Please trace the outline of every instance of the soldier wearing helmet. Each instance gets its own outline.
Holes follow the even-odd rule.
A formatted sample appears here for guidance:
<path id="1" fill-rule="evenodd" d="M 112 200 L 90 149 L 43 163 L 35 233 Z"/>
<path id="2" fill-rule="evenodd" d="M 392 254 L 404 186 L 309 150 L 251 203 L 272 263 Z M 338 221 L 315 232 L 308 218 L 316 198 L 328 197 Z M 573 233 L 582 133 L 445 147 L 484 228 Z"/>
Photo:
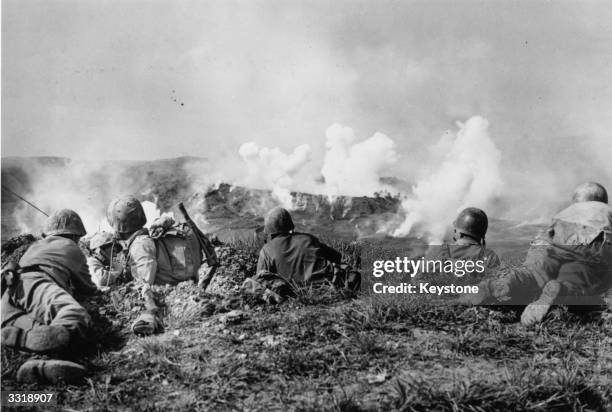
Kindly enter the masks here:
<path id="1" fill-rule="evenodd" d="M 250 293 L 263 289 L 275 284 L 281 285 L 281 289 L 288 284 L 296 284 L 319 283 L 331 280 L 335 285 L 354 291 L 359 290 L 361 277 L 359 273 L 340 263 L 342 258 L 341 253 L 321 242 L 315 237 L 309 234 L 294 232 L 295 227 L 290 214 L 286 209 L 278 207 L 273 209 L 266 215 L 264 225 L 264 232 L 270 239 L 260 251 L 255 279 L 248 279 L 243 286 L 243 291 Z"/>
<path id="2" fill-rule="evenodd" d="M 427 260 L 457 260 L 482 261 L 485 268 L 490 269 L 500 266 L 500 259 L 493 250 L 486 248 L 485 236 L 488 228 L 488 218 L 486 214 L 483 210 L 469 206 L 461 211 L 453 223 L 454 234 L 452 243 L 445 243 L 440 246 L 431 246 L 426 255 Z"/>
<path id="3" fill-rule="evenodd" d="M 125 274 L 129 280 L 129 266 L 126 261 L 124 250 L 127 244 L 133 243 L 137 246 L 144 242 L 150 250 L 152 241 L 148 240 L 148 231 L 144 227 L 146 220 L 145 212 L 140 201 L 132 196 L 117 197 L 109 203 L 106 214 L 109 225 L 113 228 L 113 232 L 107 232 L 103 231 L 95 233 L 89 240 L 88 244 L 89 254 L 87 261 L 94 282 L 102 291 L 119 281 Z M 154 270 L 146 266 L 152 262 L 148 253 L 144 263 L 139 260 L 140 266 L 133 268 L 137 271 Z"/>
<path id="4" fill-rule="evenodd" d="M 124 273 L 125 261 L 125 257 L 122 252 L 123 248 L 112 233 L 104 231 L 93 234 L 89 241 L 88 247 L 89 253 L 87 258 L 87 262 L 91 275 L 93 281 L 100 290 L 105 290 L 112 285 L 121 280 Z"/>
<path id="5" fill-rule="evenodd" d="M 159 330 L 161 325 L 157 315 L 158 309 L 150 286 L 156 283 L 157 265 L 157 252 L 154 240 L 150 238 L 148 230 L 144 226 L 146 222 L 146 216 L 141 203 L 138 199 L 132 196 L 122 196 L 111 201 L 107 209 L 107 219 L 114 232 L 115 237 L 119 240 L 119 245 L 125 252 L 126 269 L 138 283 L 147 310 L 141 314 L 135 324 L 140 326 L 133 330 L 139 334 L 152 334 Z"/>
<path id="6" fill-rule="evenodd" d="M 553 304 L 588 305 L 601 303 L 601 295 L 612 285 L 612 210 L 608 204 L 608 196 L 604 187 L 598 183 L 588 182 L 577 187 L 572 196 L 572 204 L 554 217 L 548 228 L 533 241 L 524 263 L 521 267 L 513 270 L 504 278 L 487 282 L 482 285 L 483 292 L 473 303 L 488 301 L 516 304 L 528 304 L 520 319 L 523 324 L 530 325 L 541 321 Z"/>
<path id="7" fill-rule="evenodd" d="M 85 233 L 85 228 L 78 214 L 67 208 L 54 213 L 48 218 L 43 231 L 43 239 L 33 243 L 19 261 L 19 267 L 3 270 L 2 311 L 2 345 L 21 350 L 40 353 L 53 352 L 64 350 L 76 341 L 83 340 L 92 323 L 88 312 L 76 301 L 75 296 L 93 293 L 97 289 L 91 280 L 85 257 L 76 243 Z M 17 374 L 18 381 L 35 381 L 40 380 L 54 383 L 61 380 L 72 381 L 83 377 L 84 368 L 74 363 L 60 360 L 31 360 L 22 365 Z M 4 288 L 4 281 L 11 278 Z"/>
<path id="8" fill-rule="evenodd" d="M 123 251 L 123 260 L 126 269 L 138 284 L 147 309 L 142 313 L 134 323 L 132 329 L 136 335 L 148 335 L 161 331 L 161 324 L 158 314 L 158 308 L 151 289 L 151 285 L 174 285 L 187 280 L 198 281 L 198 270 L 202 262 L 202 251 L 197 239 L 186 232 L 179 233 L 180 225 L 174 227 L 174 219 L 162 217 L 151 224 L 152 234 L 143 226 L 147 223 L 143 207 L 139 200 L 132 196 L 116 198 L 109 205 L 107 211 L 107 218 L 114 231 L 120 247 Z M 111 262 L 109 269 L 115 274 L 118 272 Z M 175 233 L 176 236 L 163 237 L 167 233 Z M 156 234 L 158 228 L 160 233 Z"/>
<path id="9" fill-rule="evenodd" d="M 126 251 L 126 257 L 127 267 L 130 271 L 132 276 L 141 283 L 143 296 L 149 296 L 150 285 L 154 284 L 157 270 L 156 247 L 154 241 L 149 236 L 148 230 L 144 226 L 146 223 L 146 217 L 141 202 L 133 196 L 126 196 L 117 198 L 111 201 L 107 210 L 107 219 L 114 231 L 116 236 L 120 241 L 119 243 L 121 248 Z"/>

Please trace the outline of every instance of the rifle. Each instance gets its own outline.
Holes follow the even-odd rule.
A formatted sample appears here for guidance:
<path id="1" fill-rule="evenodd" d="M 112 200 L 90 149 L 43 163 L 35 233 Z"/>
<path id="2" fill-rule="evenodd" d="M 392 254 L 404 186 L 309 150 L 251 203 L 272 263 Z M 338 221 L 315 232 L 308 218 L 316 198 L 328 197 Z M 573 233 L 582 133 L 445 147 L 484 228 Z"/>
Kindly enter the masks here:
<path id="1" fill-rule="evenodd" d="M 211 282 L 219 263 L 216 253 L 212 244 L 208 238 L 197 226 L 190 217 L 185 208 L 183 203 L 181 201 L 178 205 L 178 209 L 186 223 L 189 226 L 196 236 L 201 248 L 205 255 L 207 264 L 210 268 L 207 274 L 198 281 L 198 286 L 205 290 Z"/>

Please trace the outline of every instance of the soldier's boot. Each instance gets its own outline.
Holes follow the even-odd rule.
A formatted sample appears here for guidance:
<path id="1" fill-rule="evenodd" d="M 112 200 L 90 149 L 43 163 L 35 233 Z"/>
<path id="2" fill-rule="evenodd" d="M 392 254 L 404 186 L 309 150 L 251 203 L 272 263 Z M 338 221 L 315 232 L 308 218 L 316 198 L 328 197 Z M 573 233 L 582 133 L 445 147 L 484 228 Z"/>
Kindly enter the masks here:
<path id="1" fill-rule="evenodd" d="M 137 318 L 132 325 L 132 330 L 135 335 L 140 336 L 149 336 L 154 334 L 163 332 L 163 325 L 158 315 L 156 310 L 145 310 Z"/>
<path id="2" fill-rule="evenodd" d="M 60 383 L 75 384 L 83 383 L 86 370 L 83 366 L 73 362 L 62 360 L 46 360 L 36 359 L 25 362 L 19 369 L 16 376 L 18 382 L 29 383 L 54 384 Z"/>
<path id="3" fill-rule="evenodd" d="M 548 312 L 550 308 L 558 299 L 562 290 L 562 284 L 556 280 L 551 280 L 545 285 L 539 298 L 526 307 L 521 316 L 521 323 L 526 326 L 530 326 L 542 321 Z"/>
<path id="4" fill-rule="evenodd" d="M 40 325 L 28 330 L 25 330 L 18 327 L 12 326 L 3 327 L 1 331 L 2 342 L 2 346 L 7 346 L 19 350 L 34 352 L 39 353 L 44 353 L 60 351 L 66 348 L 70 341 L 70 332 L 64 326 L 48 325 Z"/>
<path id="5" fill-rule="evenodd" d="M 272 290 L 266 288 L 263 293 L 262 295 L 262 299 L 268 304 L 270 304 L 274 305 L 279 304 L 285 301 L 287 299 Z"/>

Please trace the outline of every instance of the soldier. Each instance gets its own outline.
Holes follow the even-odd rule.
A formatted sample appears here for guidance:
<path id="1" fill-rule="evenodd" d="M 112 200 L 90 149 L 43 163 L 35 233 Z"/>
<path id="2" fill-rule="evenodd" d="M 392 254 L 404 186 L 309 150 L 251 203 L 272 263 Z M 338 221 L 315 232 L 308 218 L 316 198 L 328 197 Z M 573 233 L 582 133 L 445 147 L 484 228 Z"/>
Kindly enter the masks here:
<path id="1" fill-rule="evenodd" d="M 106 290 L 112 285 L 119 281 L 124 272 L 125 262 L 121 244 L 114 238 L 112 233 L 101 231 L 93 235 L 89 241 L 89 255 L 87 258 L 87 262 L 91 275 L 93 281 L 100 290 Z"/>
<path id="2" fill-rule="evenodd" d="M 528 304 L 521 317 L 521 322 L 525 325 L 532 325 L 542 320 L 553 304 L 587 304 L 600 303 L 600 296 L 609 288 L 612 281 L 612 210 L 609 206 L 607 193 L 604 187 L 597 183 L 589 182 L 578 186 L 573 195 L 571 205 L 557 214 L 548 228 L 535 239 L 522 266 L 514 269 L 502 279 L 486 281 L 481 284 L 482 293 L 472 303 L 478 304 L 487 301 L 515 304 Z"/>
<path id="3" fill-rule="evenodd" d="M 483 260 L 485 268 L 490 269 L 498 267 L 501 263 L 499 258 L 493 250 L 486 248 L 485 236 L 488 228 L 488 218 L 485 212 L 477 208 L 469 207 L 461 211 L 453 223 L 454 232 L 452 244 L 446 243 L 441 246 L 431 246 L 426 255 L 426 259 L 455 260 Z"/>
<path id="4" fill-rule="evenodd" d="M 257 266 L 257 273 L 254 279 L 248 279 L 243 286 L 243 291 L 250 292 L 268 288 L 264 285 L 273 285 L 272 290 L 287 289 L 287 285 L 298 285 L 331 281 L 337 286 L 353 291 L 358 291 L 360 287 L 361 277 L 360 273 L 352 270 L 348 266 L 341 263 L 341 253 L 319 241 L 316 237 L 309 234 L 294 232 L 294 226 L 290 213 L 285 209 L 278 207 L 271 210 L 265 218 L 264 232 L 271 238 L 261 249 Z"/>
<path id="5" fill-rule="evenodd" d="M 146 217 L 142 206 L 139 200 L 131 196 L 114 199 L 109 205 L 107 211 L 107 218 L 125 254 L 126 268 L 138 284 L 145 302 L 146 309 L 138 318 L 132 326 L 134 333 L 140 335 L 148 335 L 161 331 L 162 327 L 158 314 L 158 308 L 151 289 L 151 285 L 175 285 L 183 281 L 192 280 L 198 282 L 198 271 L 203 260 L 203 253 L 197 237 L 185 233 L 179 233 L 174 225 L 174 219 L 163 219 L 159 227 L 159 234 L 153 237 L 145 227 Z M 164 237 L 169 234 L 174 236 Z"/>
<path id="6" fill-rule="evenodd" d="M 16 349 L 38 353 L 59 353 L 78 342 L 84 339 L 91 325 L 90 315 L 77 301 L 74 296 L 93 293 L 97 290 L 90 277 L 85 257 L 77 245 L 78 239 L 86 233 L 83 224 L 77 213 L 67 208 L 51 214 L 46 223 L 42 239 L 32 244 L 20 260 L 19 267 L 8 268 L 2 272 L 2 298 L 1 302 L 2 314 L 2 345 Z M 83 378 L 85 370 L 81 365 L 63 360 L 38 360 L 25 362 L 17 371 L 17 380 L 27 382 L 76 382 Z"/>

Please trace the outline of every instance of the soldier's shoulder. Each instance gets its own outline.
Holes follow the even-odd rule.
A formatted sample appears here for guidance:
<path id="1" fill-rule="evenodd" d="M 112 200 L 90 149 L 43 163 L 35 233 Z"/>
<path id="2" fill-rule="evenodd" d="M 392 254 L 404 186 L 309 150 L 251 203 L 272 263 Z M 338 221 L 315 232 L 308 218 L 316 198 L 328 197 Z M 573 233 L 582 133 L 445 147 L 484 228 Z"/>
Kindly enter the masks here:
<path id="1" fill-rule="evenodd" d="M 61 236 L 55 235 L 51 235 L 53 236 L 48 236 L 34 243 L 35 248 L 30 248 L 32 251 L 44 249 L 47 250 L 60 250 L 68 252 L 75 251 L 81 251 L 77 244 L 73 241 L 67 238 Z"/>
<path id="2" fill-rule="evenodd" d="M 555 215 L 552 221 L 563 221 L 571 223 L 581 223 L 591 221 L 612 224 L 612 209 L 608 204 L 594 201 L 590 201 L 588 202 L 580 202 L 572 204 Z"/>
<path id="3" fill-rule="evenodd" d="M 315 238 L 315 236 L 309 233 L 303 232 L 301 232 L 295 231 L 291 233 L 291 236 L 296 237 L 302 236 L 304 237 Z"/>
<path id="4" fill-rule="evenodd" d="M 129 247 L 131 253 L 139 251 L 145 251 L 156 250 L 155 240 L 151 238 L 148 234 L 142 234 L 134 237 Z"/>
<path id="5" fill-rule="evenodd" d="M 53 266 L 59 264 L 64 267 L 77 267 L 85 263 L 86 259 L 82 251 L 74 241 L 63 237 L 54 235 L 48 236 L 32 244 L 20 260 L 20 265 L 24 267 L 39 264 L 43 264 Z"/>
<path id="6" fill-rule="evenodd" d="M 300 232 L 292 234 L 292 239 L 294 242 L 298 242 L 305 245 L 314 247 L 318 247 L 324 244 L 324 243 L 319 240 L 319 238 L 312 234 L 308 233 L 305 233 Z"/>
<path id="7" fill-rule="evenodd" d="M 437 244 L 429 245 L 424 255 L 425 259 L 431 260 L 440 259 L 445 259 L 449 257 L 449 250 L 451 246 L 450 242 L 445 242 L 441 244 Z"/>

